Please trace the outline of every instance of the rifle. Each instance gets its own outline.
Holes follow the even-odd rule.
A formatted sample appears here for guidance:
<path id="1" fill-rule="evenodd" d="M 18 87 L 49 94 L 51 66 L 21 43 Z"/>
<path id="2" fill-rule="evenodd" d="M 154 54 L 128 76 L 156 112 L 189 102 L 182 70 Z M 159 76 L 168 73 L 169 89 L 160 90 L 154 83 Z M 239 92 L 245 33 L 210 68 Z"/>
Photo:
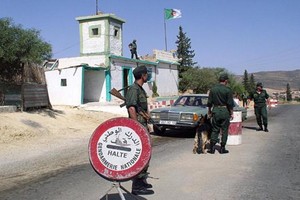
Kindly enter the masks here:
<path id="1" fill-rule="evenodd" d="M 122 96 L 123 95 L 119 92 L 123 90 L 124 90 L 130 86 L 128 86 L 119 90 L 115 89 L 116 88 L 111 89 L 111 91 L 109 93 L 114 96 L 124 101 L 125 102 L 120 105 L 121 108 L 125 106 L 126 104 L 126 98 Z"/>
<path id="2" fill-rule="evenodd" d="M 161 127 L 157 126 L 153 120 L 149 115 L 148 113 L 144 111 L 142 107 L 139 104 L 138 106 L 137 111 L 139 115 L 140 115 L 145 119 L 151 124 L 153 124 L 153 126 L 154 126 L 159 130 L 161 130 Z M 114 96 L 124 101 L 125 102 L 121 104 L 120 107 L 124 107 L 126 104 L 126 98 L 119 92 L 121 91 L 129 87 L 129 86 L 126 87 L 119 90 L 115 89 L 116 88 L 111 89 L 111 91 L 109 93 Z"/>

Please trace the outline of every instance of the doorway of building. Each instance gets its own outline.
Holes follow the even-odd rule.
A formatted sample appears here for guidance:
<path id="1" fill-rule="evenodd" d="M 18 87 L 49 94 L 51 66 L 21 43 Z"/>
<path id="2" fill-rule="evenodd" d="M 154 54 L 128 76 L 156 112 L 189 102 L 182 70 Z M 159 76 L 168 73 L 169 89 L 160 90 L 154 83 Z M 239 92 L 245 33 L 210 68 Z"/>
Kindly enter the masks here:
<path id="1" fill-rule="evenodd" d="M 123 95 L 126 96 L 128 86 L 131 84 L 130 81 L 130 76 L 129 78 L 130 70 L 129 68 L 123 68 L 123 88 L 127 88 L 123 90 Z"/>

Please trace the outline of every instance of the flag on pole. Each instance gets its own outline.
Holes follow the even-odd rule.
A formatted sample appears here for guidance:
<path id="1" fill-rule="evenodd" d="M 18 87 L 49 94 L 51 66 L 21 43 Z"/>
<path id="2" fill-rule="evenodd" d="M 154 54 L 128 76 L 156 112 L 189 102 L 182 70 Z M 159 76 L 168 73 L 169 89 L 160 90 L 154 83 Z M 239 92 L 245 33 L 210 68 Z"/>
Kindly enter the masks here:
<path id="1" fill-rule="evenodd" d="M 177 9 L 165 9 L 165 19 L 172 19 L 181 18 L 181 11 Z"/>

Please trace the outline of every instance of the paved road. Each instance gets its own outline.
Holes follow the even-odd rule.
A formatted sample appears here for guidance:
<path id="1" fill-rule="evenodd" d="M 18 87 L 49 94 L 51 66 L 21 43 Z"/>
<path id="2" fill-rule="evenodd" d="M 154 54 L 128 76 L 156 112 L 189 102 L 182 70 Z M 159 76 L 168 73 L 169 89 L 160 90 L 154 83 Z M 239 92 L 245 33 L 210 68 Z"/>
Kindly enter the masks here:
<path id="1" fill-rule="evenodd" d="M 156 137 L 150 167 L 151 176 L 159 179 L 149 179 L 154 186 L 155 194 L 141 197 L 140 199 L 157 200 L 205 200 L 210 199 L 225 200 L 240 199 L 244 200 L 255 199 L 300 199 L 300 161 L 299 150 L 300 144 L 299 129 L 300 105 L 281 105 L 270 111 L 269 116 L 269 133 L 255 131 L 256 124 L 253 118 L 243 123 L 242 145 L 234 146 L 228 146 L 230 153 L 225 155 L 217 154 L 213 155 L 207 154 L 196 155 L 192 153 L 193 137 L 179 137 L 180 132 L 164 137 Z M 103 179 L 95 173 L 89 164 L 85 164 L 47 175 L 29 184 L 0 193 L 0 199 L 11 200 L 40 200 L 44 199 L 67 200 L 88 200 L 100 199 L 111 186 L 111 183 Z M 110 192 L 109 199 L 120 199 L 115 189 Z M 123 186 L 130 190 L 130 182 L 123 182 Z M 134 199 L 129 196 L 124 195 L 127 200 Z"/>

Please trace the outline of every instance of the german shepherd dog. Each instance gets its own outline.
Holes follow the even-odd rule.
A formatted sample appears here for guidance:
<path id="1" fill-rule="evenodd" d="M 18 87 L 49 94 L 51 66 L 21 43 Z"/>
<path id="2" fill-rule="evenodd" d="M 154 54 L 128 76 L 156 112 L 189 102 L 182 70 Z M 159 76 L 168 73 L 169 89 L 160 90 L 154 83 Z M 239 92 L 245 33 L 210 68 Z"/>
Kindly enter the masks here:
<path id="1" fill-rule="evenodd" d="M 193 151 L 194 154 L 198 153 L 199 154 L 203 153 L 206 154 L 209 148 L 210 147 L 206 147 L 209 146 L 210 142 L 211 132 L 211 128 L 212 128 L 210 120 L 206 114 L 205 116 L 201 116 L 199 125 L 196 131 L 194 142 Z"/>

